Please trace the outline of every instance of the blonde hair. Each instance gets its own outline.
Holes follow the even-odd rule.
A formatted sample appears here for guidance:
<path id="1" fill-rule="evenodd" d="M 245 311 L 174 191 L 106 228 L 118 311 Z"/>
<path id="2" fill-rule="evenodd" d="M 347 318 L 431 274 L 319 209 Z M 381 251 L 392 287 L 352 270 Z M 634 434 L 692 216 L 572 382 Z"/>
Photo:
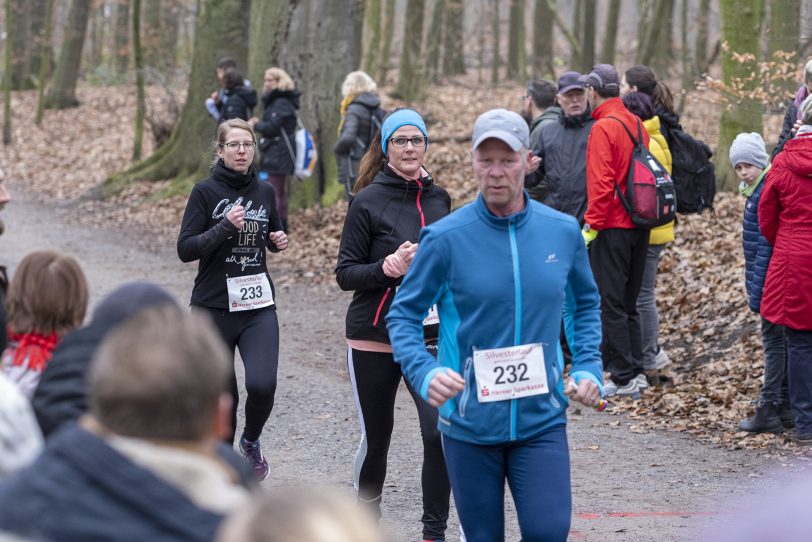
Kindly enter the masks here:
<path id="1" fill-rule="evenodd" d="M 810 95 L 802 102 L 799 108 L 802 116 L 801 117 L 802 123 L 805 125 L 812 125 L 812 95 Z"/>
<path id="2" fill-rule="evenodd" d="M 38 333 L 44 335 L 56 334 L 60 336 L 77 327 L 83 322 L 86 312 L 88 300 L 88 288 L 86 278 L 78 263 L 73 257 L 54 251 L 37 251 L 27 254 L 20 263 L 11 281 L 6 302 L 8 327 L 16 333 Z"/>
<path id="3" fill-rule="evenodd" d="M 271 76 L 277 79 L 277 89 L 284 91 L 291 91 L 295 89 L 295 85 L 290 75 L 279 67 L 270 67 L 265 72 L 265 76 Z"/>
<path id="4" fill-rule="evenodd" d="M 355 95 L 365 93 L 377 92 L 377 86 L 375 82 L 366 72 L 360 70 L 351 72 L 345 77 L 341 87 L 342 97 L 346 98 L 351 95 Z"/>
<path id="5" fill-rule="evenodd" d="M 234 118 L 223 122 L 218 125 L 216 135 L 212 145 L 213 158 L 211 164 L 212 168 L 218 162 L 219 158 L 217 151 L 226 141 L 227 135 L 230 129 L 235 128 L 244 130 L 251 134 L 252 141 L 256 143 L 256 134 L 249 124 L 245 120 L 238 118 Z"/>
<path id="6" fill-rule="evenodd" d="M 807 61 L 804 67 L 804 83 L 807 83 L 812 82 L 812 59 L 809 59 L 811 60 Z"/>
<path id="7" fill-rule="evenodd" d="M 284 488 L 266 493 L 252 500 L 250 505 L 240 509 L 222 523 L 214 542 L 383 542 L 384 538 L 379 532 L 367 509 L 360 506 L 348 498 L 325 489 Z"/>

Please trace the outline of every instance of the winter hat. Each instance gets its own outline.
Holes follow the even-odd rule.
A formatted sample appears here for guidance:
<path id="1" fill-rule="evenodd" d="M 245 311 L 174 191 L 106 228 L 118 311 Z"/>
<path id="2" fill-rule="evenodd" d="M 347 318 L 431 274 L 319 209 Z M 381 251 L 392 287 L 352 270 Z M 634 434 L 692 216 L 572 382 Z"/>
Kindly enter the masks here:
<path id="1" fill-rule="evenodd" d="M 403 126 L 410 125 L 418 128 L 426 139 L 426 145 L 428 145 L 428 137 L 425 122 L 418 112 L 413 109 L 407 108 L 402 108 L 394 111 L 385 117 L 381 129 L 381 142 L 383 155 L 387 155 L 387 149 L 389 140 L 394 132 Z"/>
<path id="2" fill-rule="evenodd" d="M 15 471 L 27 466 L 39 455 L 43 446 L 43 438 L 29 403 L 14 383 L 0 372 L 0 479 Z"/>
<path id="3" fill-rule="evenodd" d="M 751 133 L 741 133 L 737 135 L 730 147 L 729 154 L 731 165 L 734 167 L 740 163 L 745 163 L 754 165 L 763 170 L 768 164 L 769 160 L 764 141 L 761 135 L 752 131 Z"/>

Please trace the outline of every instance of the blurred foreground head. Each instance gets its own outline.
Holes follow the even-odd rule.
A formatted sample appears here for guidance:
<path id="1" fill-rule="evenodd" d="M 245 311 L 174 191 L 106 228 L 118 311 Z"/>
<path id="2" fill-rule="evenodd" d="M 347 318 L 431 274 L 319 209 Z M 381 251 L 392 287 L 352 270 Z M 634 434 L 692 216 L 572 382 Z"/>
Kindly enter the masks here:
<path id="1" fill-rule="evenodd" d="M 375 522 L 367 510 L 348 497 L 336 494 L 326 489 L 280 488 L 252 499 L 250 506 L 244 507 L 231 516 L 222 524 L 214 542 L 382 542 L 386 539 L 380 533 Z"/>
<path id="2" fill-rule="evenodd" d="M 90 368 L 88 394 L 90 413 L 104 428 L 118 435 L 142 439 L 198 442 L 220 438 L 223 424 L 230 426 L 229 357 L 218 333 L 208 319 L 170 304 L 143 310 L 119 326 L 107 336 L 95 355 Z"/>

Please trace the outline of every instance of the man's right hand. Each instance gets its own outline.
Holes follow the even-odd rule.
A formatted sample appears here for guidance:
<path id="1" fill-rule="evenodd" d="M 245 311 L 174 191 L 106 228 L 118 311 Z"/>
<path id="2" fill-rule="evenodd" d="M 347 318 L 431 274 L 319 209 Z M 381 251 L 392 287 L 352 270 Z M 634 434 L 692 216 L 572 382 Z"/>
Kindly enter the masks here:
<path id="1" fill-rule="evenodd" d="M 447 368 L 445 372 L 439 372 L 434 376 L 429 384 L 428 391 L 428 401 L 431 406 L 436 407 L 440 407 L 448 400 L 455 396 L 465 388 L 465 381 L 460 374 Z"/>

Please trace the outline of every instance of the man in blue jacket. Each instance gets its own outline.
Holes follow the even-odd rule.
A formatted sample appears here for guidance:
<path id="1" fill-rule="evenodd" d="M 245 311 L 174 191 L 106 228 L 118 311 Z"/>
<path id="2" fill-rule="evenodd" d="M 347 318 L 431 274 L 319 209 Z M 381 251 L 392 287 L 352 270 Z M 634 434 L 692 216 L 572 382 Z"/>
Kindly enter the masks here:
<path id="1" fill-rule="evenodd" d="M 462 527 L 469 542 L 504 540 L 504 486 L 506 478 L 513 494 L 523 541 L 565 541 L 571 524 L 571 489 L 565 411 L 570 397 L 588 406 L 598 405 L 602 392 L 600 301 L 577 220 L 529 199 L 523 188 L 525 168 L 530 155 L 528 127 L 518 114 L 497 108 L 478 117 L 473 130 L 473 170 L 479 189 L 477 200 L 424 229 L 416 255 L 386 319 L 395 357 L 409 381 L 431 405 L 439 408 L 439 423 L 449 475 Z M 438 359 L 425 349 L 422 323 L 430 307 L 436 304 L 440 322 Z M 562 315 L 573 356 L 571 374 L 565 379 L 559 337 Z"/>

